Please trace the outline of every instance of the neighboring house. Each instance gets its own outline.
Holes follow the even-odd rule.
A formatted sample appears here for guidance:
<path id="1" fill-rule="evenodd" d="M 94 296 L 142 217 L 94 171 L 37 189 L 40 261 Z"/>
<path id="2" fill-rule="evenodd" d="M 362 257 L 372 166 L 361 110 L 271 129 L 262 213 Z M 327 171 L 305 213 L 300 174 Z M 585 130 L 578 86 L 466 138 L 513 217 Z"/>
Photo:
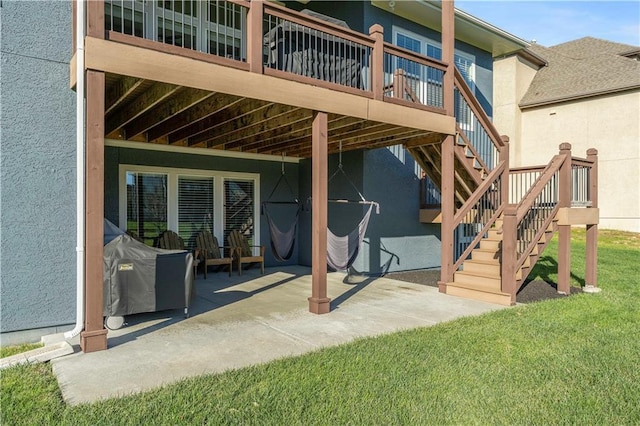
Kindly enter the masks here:
<path id="1" fill-rule="evenodd" d="M 550 47 L 533 44 L 526 50 L 496 60 L 494 64 L 494 123 L 499 130 L 511 137 L 511 167 L 545 163 L 551 150 L 563 142 L 570 142 L 578 153 L 592 147 L 598 149 L 599 161 L 599 187 L 600 227 L 640 233 L 640 114 L 640 47 L 617 43 L 590 37 L 586 37 Z"/>
<path id="2" fill-rule="evenodd" d="M 177 231 L 191 246 L 195 230 L 207 229 L 224 242 L 230 230 L 239 229 L 255 244 L 269 245 L 269 230 L 259 204 L 269 196 L 284 169 L 298 200 L 307 200 L 313 194 L 312 209 L 301 212 L 296 250 L 288 261 L 280 264 L 267 248 L 266 266 L 309 264 L 313 271 L 309 311 L 327 313 L 330 299 L 326 295 L 326 253 L 311 246 L 326 243 L 327 227 L 339 235 L 351 231 L 363 215 L 362 207 L 329 204 L 326 198 L 355 198 L 350 182 L 326 180 L 341 160 L 348 177 L 367 198 L 380 202 L 380 214 L 373 217 L 354 269 L 369 274 L 443 266 L 440 291 L 511 304 L 523 279 L 512 270 L 504 280 L 494 270 L 478 290 L 453 272 L 461 266 L 472 279 L 471 251 L 498 222 L 507 202 L 505 179 L 510 179 L 506 144 L 492 125 L 493 59 L 527 47 L 522 40 L 454 8 L 451 3 L 414 2 L 284 2 L 284 6 L 255 0 L 173 2 L 97 0 L 82 3 L 1 1 L 2 54 L 1 261 L 2 342 L 29 340 L 50 332 L 72 329 L 76 312 L 76 217 L 84 218 L 84 279 L 80 275 L 81 348 L 86 351 L 106 349 L 106 331 L 102 324 L 103 218 L 139 235 L 150 245 L 164 229 Z M 442 191 L 442 213 L 439 221 L 420 220 L 422 173 Z M 540 229 L 546 230 L 565 201 L 555 199 L 536 209 Z M 76 5 L 86 6 L 86 36 L 79 52 L 71 35 L 84 26 L 75 13 Z M 76 167 L 84 167 L 85 203 L 76 210 Z M 76 164 L 76 124 L 86 125 L 85 152 Z M 86 111 L 76 111 L 76 97 L 69 85 L 85 97 Z M 497 248 L 488 248 L 492 270 L 500 267 Z M 503 238 L 516 238 L 515 228 Z M 519 250 L 523 262 L 530 252 Z"/>

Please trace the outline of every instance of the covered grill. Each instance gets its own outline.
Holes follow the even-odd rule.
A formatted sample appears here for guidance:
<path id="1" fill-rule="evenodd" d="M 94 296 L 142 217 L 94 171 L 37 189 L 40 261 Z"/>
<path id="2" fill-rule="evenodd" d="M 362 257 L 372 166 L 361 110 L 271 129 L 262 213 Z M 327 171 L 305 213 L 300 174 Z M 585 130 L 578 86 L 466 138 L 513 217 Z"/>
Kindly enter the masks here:
<path id="1" fill-rule="evenodd" d="M 165 250 L 149 247 L 126 234 L 105 219 L 104 272 L 104 314 L 108 328 L 119 328 L 123 322 L 123 316 L 132 314 L 182 308 L 187 312 L 193 292 L 193 257 L 190 252 L 179 250 Z"/>

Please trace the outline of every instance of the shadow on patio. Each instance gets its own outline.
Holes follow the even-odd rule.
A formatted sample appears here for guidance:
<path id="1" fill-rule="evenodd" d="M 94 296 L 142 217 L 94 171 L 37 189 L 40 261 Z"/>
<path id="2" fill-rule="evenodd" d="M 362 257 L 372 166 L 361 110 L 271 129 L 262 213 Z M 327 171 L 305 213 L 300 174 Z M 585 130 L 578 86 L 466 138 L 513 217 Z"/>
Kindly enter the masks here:
<path id="1" fill-rule="evenodd" d="M 297 355 L 360 338 L 430 325 L 468 315 L 476 315 L 502 307 L 486 303 L 439 294 L 436 288 L 384 278 L 346 279 L 345 273 L 328 273 L 328 294 L 333 299 L 331 312 L 322 316 L 308 313 L 308 302 L 311 286 L 310 268 L 298 266 L 267 269 L 263 277 L 257 268 L 230 277 L 226 272 L 211 273 L 206 281 L 200 274 L 196 282 L 197 296 L 190 309 L 190 317 L 185 319 L 180 310 L 129 316 L 127 320 L 129 326 L 108 333 L 108 351 L 77 353 L 53 360 L 52 365 L 66 401 L 74 404 L 147 390 L 191 376 L 220 372 L 266 362 L 283 357 Z"/>

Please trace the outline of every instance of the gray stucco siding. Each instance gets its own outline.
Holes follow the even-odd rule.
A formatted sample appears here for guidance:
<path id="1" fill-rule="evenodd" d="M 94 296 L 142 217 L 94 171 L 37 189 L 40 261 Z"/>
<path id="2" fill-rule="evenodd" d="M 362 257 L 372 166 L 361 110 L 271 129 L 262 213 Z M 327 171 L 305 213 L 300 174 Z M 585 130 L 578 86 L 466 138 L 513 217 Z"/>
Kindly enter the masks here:
<path id="1" fill-rule="evenodd" d="M 362 253 L 355 266 L 371 273 L 376 273 L 440 267 L 440 225 L 419 223 L 419 191 L 420 183 L 415 171 L 415 162 L 411 156 L 402 150 L 397 156 L 397 149 L 381 148 L 364 152 L 364 192 L 368 198 L 380 202 L 380 215 L 372 215 Z"/>
<path id="2" fill-rule="evenodd" d="M 70 2 L 34 2 L 4 1 L 0 10 L 2 22 L 2 39 L 0 92 L 2 97 L 0 104 L 2 121 L 0 157 L 0 301 L 2 305 L 0 320 L 0 333 L 74 323 L 76 306 L 76 251 L 75 220 L 76 216 L 75 95 L 69 88 L 69 61 L 71 47 Z"/>
<path id="3" fill-rule="evenodd" d="M 2 52 L 10 53 L 57 62 L 68 63 L 72 55 L 72 19 L 71 1 L 63 0 L 29 1 L 17 0 L 3 0 L 0 9 L 2 17 Z"/>

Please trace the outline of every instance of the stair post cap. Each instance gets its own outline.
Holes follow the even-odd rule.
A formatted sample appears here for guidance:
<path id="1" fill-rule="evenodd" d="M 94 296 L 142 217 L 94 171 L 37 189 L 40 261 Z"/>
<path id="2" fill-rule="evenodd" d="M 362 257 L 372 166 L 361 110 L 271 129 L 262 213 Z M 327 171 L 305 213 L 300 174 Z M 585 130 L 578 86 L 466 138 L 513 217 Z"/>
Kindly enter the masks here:
<path id="1" fill-rule="evenodd" d="M 587 150 L 587 155 L 590 156 L 597 156 L 598 154 L 598 150 L 595 148 L 591 148 Z"/>
<path id="2" fill-rule="evenodd" d="M 570 143 L 566 142 L 559 144 L 559 149 L 562 150 L 571 150 L 572 147 Z"/>

